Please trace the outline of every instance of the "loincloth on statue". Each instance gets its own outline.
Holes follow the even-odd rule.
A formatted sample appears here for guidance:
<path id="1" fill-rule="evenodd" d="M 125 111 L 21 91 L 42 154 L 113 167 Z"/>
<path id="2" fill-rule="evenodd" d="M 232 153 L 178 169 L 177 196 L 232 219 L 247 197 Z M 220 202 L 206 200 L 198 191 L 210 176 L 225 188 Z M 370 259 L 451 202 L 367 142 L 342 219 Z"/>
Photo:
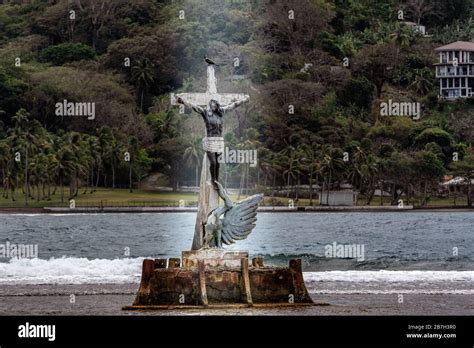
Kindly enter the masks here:
<path id="1" fill-rule="evenodd" d="M 224 150 L 224 138 L 222 137 L 206 137 L 202 140 L 203 148 L 206 152 L 222 153 Z"/>

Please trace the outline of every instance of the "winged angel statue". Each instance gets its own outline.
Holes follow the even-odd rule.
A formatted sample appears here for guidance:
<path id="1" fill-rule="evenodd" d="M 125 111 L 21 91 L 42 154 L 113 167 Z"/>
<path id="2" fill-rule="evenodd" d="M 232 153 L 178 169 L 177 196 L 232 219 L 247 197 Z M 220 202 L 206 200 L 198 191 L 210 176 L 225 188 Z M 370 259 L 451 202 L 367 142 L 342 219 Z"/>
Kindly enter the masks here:
<path id="1" fill-rule="evenodd" d="M 235 243 L 235 241 L 245 239 L 251 232 L 255 226 L 258 204 L 263 199 L 263 194 L 257 194 L 235 203 L 232 202 L 229 196 L 220 183 L 215 181 L 218 188 L 218 194 L 224 201 L 224 206 L 216 208 L 210 213 L 204 226 L 204 241 L 203 248 L 222 248 L 222 243 L 229 245 Z"/>

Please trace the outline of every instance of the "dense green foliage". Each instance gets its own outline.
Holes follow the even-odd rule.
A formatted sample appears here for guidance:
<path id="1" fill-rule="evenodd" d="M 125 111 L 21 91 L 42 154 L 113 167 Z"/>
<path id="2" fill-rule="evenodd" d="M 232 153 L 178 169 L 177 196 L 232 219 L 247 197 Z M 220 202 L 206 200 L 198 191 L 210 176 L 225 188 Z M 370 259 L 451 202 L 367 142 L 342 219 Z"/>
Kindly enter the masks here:
<path id="1" fill-rule="evenodd" d="M 225 142 L 231 149 L 258 149 L 258 166 L 228 164 L 222 174 L 225 184 L 247 190 L 290 186 L 284 193 L 298 199 L 298 187 L 309 184 L 311 197 L 316 185 L 325 189 L 350 183 L 365 196 L 369 205 L 377 187 L 391 193 L 394 204 L 402 194 L 410 200 L 415 194 L 425 204 L 445 174 L 469 176 L 474 138 L 474 110 L 471 102 L 446 102 L 437 98 L 437 85 L 432 64 L 438 60 L 433 48 L 454 40 L 472 40 L 474 36 L 473 8 L 468 1 L 428 1 L 423 10 L 413 4 L 424 1 L 316 0 L 262 1 L 186 0 L 176 1 L 140 0 L 136 1 L 114 0 L 37 0 L 28 6 L 0 5 L 0 116 L 3 126 L 0 132 L 0 163 L 6 192 L 25 187 L 22 182 L 31 180 L 31 185 L 62 183 L 70 186 L 70 198 L 77 194 L 79 186 L 111 186 L 137 180 L 152 172 L 165 173 L 174 189 L 181 183 L 195 185 L 202 157 L 200 141 L 203 135 L 202 121 L 193 113 L 182 114 L 169 103 L 169 93 L 205 91 L 205 55 L 225 64 L 217 69 L 220 91 L 250 93 L 251 103 L 226 116 Z M 403 102 L 420 102 L 423 114 L 420 121 L 406 117 L 380 117 L 380 104 L 390 99 Z M 96 119 L 56 117 L 55 104 L 64 100 L 80 102 L 96 102 Z M 426 25 L 430 37 L 423 37 L 399 21 L 399 10 L 403 10 L 404 19 Z M 122 160 L 125 151 L 133 153 L 130 164 Z M 22 152 L 22 161 L 16 162 L 13 155 Z M 18 118 L 29 120 L 35 127 L 19 122 Z M 25 169 L 24 157 L 26 150 L 30 158 Z M 454 152 L 459 154 L 459 162 L 453 164 Z M 15 66 L 16 57 L 21 57 L 21 66 Z M 75 20 L 70 19 L 70 10 L 75 11 Z"/>
<path id="2" fill-rule="evenodd" d="M 79 43 L 64 43 L 57 45 L 48 47 L 41 52 L 40 59 L 47 62 L 50 62 L 55 65 L 63 65 L 63 64 L 75 61 L 86 60 L 94 58 L 95 54 L 94 50 L 89 46 Z"/>

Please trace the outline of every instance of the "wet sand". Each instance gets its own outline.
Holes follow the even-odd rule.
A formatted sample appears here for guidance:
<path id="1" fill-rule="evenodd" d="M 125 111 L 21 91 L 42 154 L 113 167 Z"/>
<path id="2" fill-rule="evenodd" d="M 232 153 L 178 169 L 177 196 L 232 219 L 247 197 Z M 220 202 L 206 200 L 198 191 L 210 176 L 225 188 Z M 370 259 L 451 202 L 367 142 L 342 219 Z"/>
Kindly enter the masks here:
<path id="1" fill-rule="evenodd" d="M 403 303 L 399 303 L 399 298 L 397 294 L 353 293 L 349 294 L 323 293 L 310 293 L 317 305 L 308 307 L 215 309 L 204 310 L 200 309 L 145 311 L 125 311 L 121 308 L 132 304 L 138 284 L 100 284 L 94 285 L 0 285 L 0 315 L 166 315 L 320 315 L 324 316 L 329 315 L 474 315 L 474 303 L 472 294 L 453 294 L 449 293 L 421 294 L 403 294 Z M 75 302 L 71 304 L 71 294 L 75 295 Z"/>

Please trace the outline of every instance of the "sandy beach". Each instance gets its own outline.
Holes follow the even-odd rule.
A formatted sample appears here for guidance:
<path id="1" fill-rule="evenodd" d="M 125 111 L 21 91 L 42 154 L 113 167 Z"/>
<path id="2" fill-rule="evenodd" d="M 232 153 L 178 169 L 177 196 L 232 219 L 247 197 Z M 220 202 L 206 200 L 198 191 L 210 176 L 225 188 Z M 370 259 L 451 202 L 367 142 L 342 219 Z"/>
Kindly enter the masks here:
<path id="1" fill-rule="evenodd" d="M 122 307 L 132 304 L 138 284 L 100 284 L 94 285 L 4 285 L 0 287 L 0 315 L 165 315 L 317 315 L 468 315 L 474 315 L 474 303 L 471 294 L 441 293 L 420 293 L 404 294 L 404 303 L 398 303 L 398 294 L 373 293 L 360 294 L 356 293 L 336 293 L 330 294 L 312 293 L 311 296 L 317 305 L 308 307 L 282 308 L 263 308 L 215 309 L 202 310 L 198 309 L 147 311 L 123 311 Z M 70 303 L 71 294 L 75 294 L 75 303 Z"/>

